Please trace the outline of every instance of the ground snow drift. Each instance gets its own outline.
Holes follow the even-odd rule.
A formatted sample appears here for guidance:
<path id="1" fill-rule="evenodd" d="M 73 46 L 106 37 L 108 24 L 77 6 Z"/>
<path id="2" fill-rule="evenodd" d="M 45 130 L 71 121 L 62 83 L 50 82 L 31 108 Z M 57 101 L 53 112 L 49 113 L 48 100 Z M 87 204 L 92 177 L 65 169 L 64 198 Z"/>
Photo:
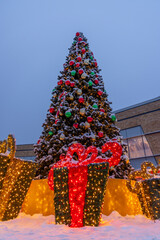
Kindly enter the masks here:
<path id="1" fill-rule="evenodd" d="M 110 216 L 103 215 L 103 220 L 100 227 L 92 227 L 74 228 L 70 228 L 64 225 L 55 225 L 54 215 L 48 216 L 43 216 L 39 214 L 32 216 L 21 213 L 17 219 L 12 220 L 5 222 L 0 222 L 0 240 L 28 240 L 30 239 L 37 240 L 41 239 L 46 240 L 52 240 L 50 239 L 59 240 L 57 239 L 66 240 L 70 240 L 74 239 L 79 240 L 94 239 L 98 240 L 102 239 L 119 240 L 117 239 L 130 240 L 160 240 L 160 221 L 158 220 L 154 222 L 141 215 L 135 216 L 128 216 L 124 217 L 120 216 L 117 212 L 113 212 Z"/>

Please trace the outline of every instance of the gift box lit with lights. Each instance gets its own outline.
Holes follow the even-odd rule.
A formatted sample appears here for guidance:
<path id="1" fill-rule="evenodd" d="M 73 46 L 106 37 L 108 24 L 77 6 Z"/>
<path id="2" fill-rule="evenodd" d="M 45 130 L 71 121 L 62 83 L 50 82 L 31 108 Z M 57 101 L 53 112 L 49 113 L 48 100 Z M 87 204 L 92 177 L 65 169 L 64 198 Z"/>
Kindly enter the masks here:
<path id="1" fill-rule="evenodd" d="M 136 193 L 139 199 L 141 206 L 143 214 L 144 214 L 149 218 L 154 220 L 159 219 L 160 219 L 160 174 L 158 178 L 158 174 L 160 167 L 160 166 L 156 167 L 154 167 L 153 163 L 149 162 L 144 162 L 141 166 L 141 170 L 135 171 L 128 178 L 136 180 L 137 178 L 142 180 L 136 182 L 135 186 L 132 186 L 130 180 L 127 184 L 130 191 Z M 152 174 L 146 169 L 149 167 L 152 169 Z"/>
<path id="2" fill-rule="evenodd" d="M 152 178 L 154 179 L 150 179 L 142 181 L 141 186 L 141 188 L 138 194 L 139 199 L 141 204 L 141 206 L 143 213 L 144 214 L 149 218 L 154 219 L 152 220 L 160 219 L 160 178 Z"/>
<path id="3" fill-rule="evenodd" d="M 3 150 L 1 150 L 0 157 L 1 162 L 0 165 L 0 169 L 2 178 L 1 178 L 0 201 L 0 220 L 5 221 L 11 219 L 16 218 L 21 209 L 24 200 L 33 178 L 35 176 L 37 164 L 33 162 L 29 161 L 25 161 L 21 159 L 15 158 L 15 149 L 16 143 L 14 138 L 12 135 L 8 135 L 8 140 L 3 142 L 1 146 L 3 145 Z M 10 153 L 7 152 L 8 148 L 10 149 Z"/>
<path id="4" fill-rule="evenodd" d="M 2 189 L 4 179 L 5 177 L 6 172 L 10 162 L 13 158 L 15 154 L 15 141 L 13 137 L 11 136 L 13 135 L 9 135 L 7 140 L 1 141 L 0 142 L 0 194 Z M 7 149 L 10 149 L 10 151 L 7 155 L 6 152 L 9 150 Z"/>
<path id="5" fill-rule="evenodd" d="M 114 142 L 110 142 L 105 144 L 102 148 L 102 153 L 110 149 L 113 153 L 111 158 L 105 159 L 98 157 L 97 158 L 98 152 L 97 148 L 92 146 L 85 149 L 82 145 L 78 143 L 73 145 L 69 148 L 65 157 L 55 164 L 54 164 L 49 173 L 48 182 L 51 189 L 54 190 L 55 218 L 56 223 L 69 225 L 71 227 L 94 226 L 98 226 L 100 222 L 105 192 L 108 176 L 109 166 L 115 165 L 119 163 L 122 152 L 122 148 L 119 144 Z M 73 153 L 77 153 L 78 157 L 78 161 L 73 160 Z M 91 152 L 91 155 L 88 159 L 87 157 Z"/>

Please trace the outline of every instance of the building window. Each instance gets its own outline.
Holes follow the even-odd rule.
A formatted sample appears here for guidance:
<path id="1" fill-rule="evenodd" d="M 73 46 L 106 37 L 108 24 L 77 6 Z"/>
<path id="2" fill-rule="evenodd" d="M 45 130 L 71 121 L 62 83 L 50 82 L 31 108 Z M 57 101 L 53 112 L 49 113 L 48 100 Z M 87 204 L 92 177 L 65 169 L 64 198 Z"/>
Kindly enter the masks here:
<path id="1" fill-rule="evenodd" d="M 128 147 L 128 153 L 130 161 L 132 165 L 135 169 L 139 169 L 144 161 L 150 161 L 155 165 L 157 165 L 156 161 L 154 157 L 148 142 L 141 127 L 142 126 L 137 126 L 135 127 L 134 127 L 126 129 L 120 131 L 122 136 L 124 137 L 124 141 L 127 143 Z"/>
<path id="2" fill-rule="evenodd" d="M 129 152 L 129 156 L 132 160 L 134 158 L 145 157 L 145 155 L 143 143 L 142 137 L 136 137 L 128 139 L 128 146 Z"/>

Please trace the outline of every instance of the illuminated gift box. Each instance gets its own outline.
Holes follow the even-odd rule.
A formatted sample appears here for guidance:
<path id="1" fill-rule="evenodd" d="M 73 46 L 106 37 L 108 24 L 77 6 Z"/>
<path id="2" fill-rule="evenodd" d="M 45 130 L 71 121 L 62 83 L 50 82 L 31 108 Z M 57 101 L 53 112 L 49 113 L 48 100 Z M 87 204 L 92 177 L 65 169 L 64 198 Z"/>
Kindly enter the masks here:
<path id="1" fill-rule="evenodd" d="M 131 192 L 132 192 L 136 193 L 139 199 L 141 206 L 143 214 L 144 214 L 149 218 L 154 220 L 159 219 L 160 219 L 160 176 L 158 177 L 157 175 L 160 167 L 159 165 L 156 169 L 154 166 L 151 162 L 144 162 L 141 166 L 141 170 L 137 171 L 135 171 L 128 177 L 131 179 L 135 179 L 139 178 L 144 180 L 137 181 L 134 187 L 129 180 L 127 184 L 127 185 Z M 151 175 L 147 169 L 149 166 L 152 170 L 153 175 Z"/>
<path id="2" fill-rule="evenodd" d="M 15 139 L 11 136 L 13 135 L 9 135 L 7 141 L 5 139 L 2 143 L 0 140 L 0 194 L 1 192 L 1 191 L 5 175 L 7 171 L 7 169 L 12 158 L 13 160 L 15 153 Z M 9 148 L 10 149 L 10 152 L 6 154 Z"/>
<path id="3" fill-rule="evenodd" d="M 66 224 L 72 227 L 93 226 L 98 226 L 100 222 L 105 193 L 107 181 L 108 177 L 109 165 L 115 164 L 116 161 L 119 161 L 122 152 L 120 150 L 118 155 L 116 154 L 116 158 L 108 159 L 97 158 L 98 149 L 92 146 L 86 149 L 80 144 L 73 144 L 68 150 L 65 158 L 60 160 L 58 163 L 54 164 L 49 173 L 48 182 L 49 180 L 49 185 L 52 190 L 54 189 L 55 218 L 56 223 L 62 224 Z M 108 143 L 101 149 L 106 152 L 108 148 L 114 145 L 121 150 L 119 143 Z M 76 152 L 78 156 L 78 161 L 73 161 L 73 154 Z M 93 154 L 88 159 L 87 157 L 89 153 Z M 119 155 L 119 159 L 117 158 Z"/>
<path id="4" fill-rule="evenodd" d="M 16 159 L 13 155 L 11 159 L 9 156 L 8 158 L 7 153 L 3 155 L 1 153 L 1 161 L 5 161 L 5 159 L 9 159 L 7 166 L 7 168 L 5 164 L 5 169 L 4 171 L 5 173 L 3 177 L 3 182 L 1 187 L 0 196 L 0 220 L 4 221 L 7 220 L 15 218 L 18 214 L 21 209 L 22 204 L 29 188 L 32 180 L 35 174 L 37 164 L 33 162 L 29 161 L 25 161 L 20 159 Z M 11 145 L 10 148 L 13 150 L 15 149 L 15 139 L 10 135 L 9 137 Z M 14 152 L 15 155 L 15 151 L 13 151 L 12 150 L 12 155 L 13 153 Z M 3 172 L 3 168 L 1 166 L 2 170 Z"/>
<path id="5" fill-rule="evenodd" d="M 160 219 L 160 178 L 155 178 L 151 179 L 145 180 L 141 182 L 141 188 L 138 194 L 138 195 L 141 205 L 143 213 L 149 218 L 154 219 L 152 220 Z"/>

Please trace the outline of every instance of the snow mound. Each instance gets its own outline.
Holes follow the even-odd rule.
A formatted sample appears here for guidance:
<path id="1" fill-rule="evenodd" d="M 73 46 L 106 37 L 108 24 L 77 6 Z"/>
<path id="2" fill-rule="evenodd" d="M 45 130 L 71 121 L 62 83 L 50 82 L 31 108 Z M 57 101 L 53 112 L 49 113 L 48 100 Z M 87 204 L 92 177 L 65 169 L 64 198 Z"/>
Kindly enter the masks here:
<path id="1" fill-rule="evenodd" d="M 160 240 L 160 221 L 158 220 L 154 222 L 141 215 L 135 216 L 129 216 L 121 217 L 117 212 L 113 212 L 110 216 L 103 215 L 102 220 L 100 227 L 93 227 L 73 228 L 63 225 L 55 225 L 55 219 L 53 215 L 47 216 L 43 216 L 39 214 L 32 216 L 21 213 L 16 219 L 5 222 L 0 222 L 0 240 L 40 240 L 38 239 L 49 240 L 53 239 L 56 240 L 73 240 L 71 239 L 81 240 L 92 239 L 99 240 L 103 239 L 104 240 L 117 240 L 121 239 L 126 240 Z"/>

